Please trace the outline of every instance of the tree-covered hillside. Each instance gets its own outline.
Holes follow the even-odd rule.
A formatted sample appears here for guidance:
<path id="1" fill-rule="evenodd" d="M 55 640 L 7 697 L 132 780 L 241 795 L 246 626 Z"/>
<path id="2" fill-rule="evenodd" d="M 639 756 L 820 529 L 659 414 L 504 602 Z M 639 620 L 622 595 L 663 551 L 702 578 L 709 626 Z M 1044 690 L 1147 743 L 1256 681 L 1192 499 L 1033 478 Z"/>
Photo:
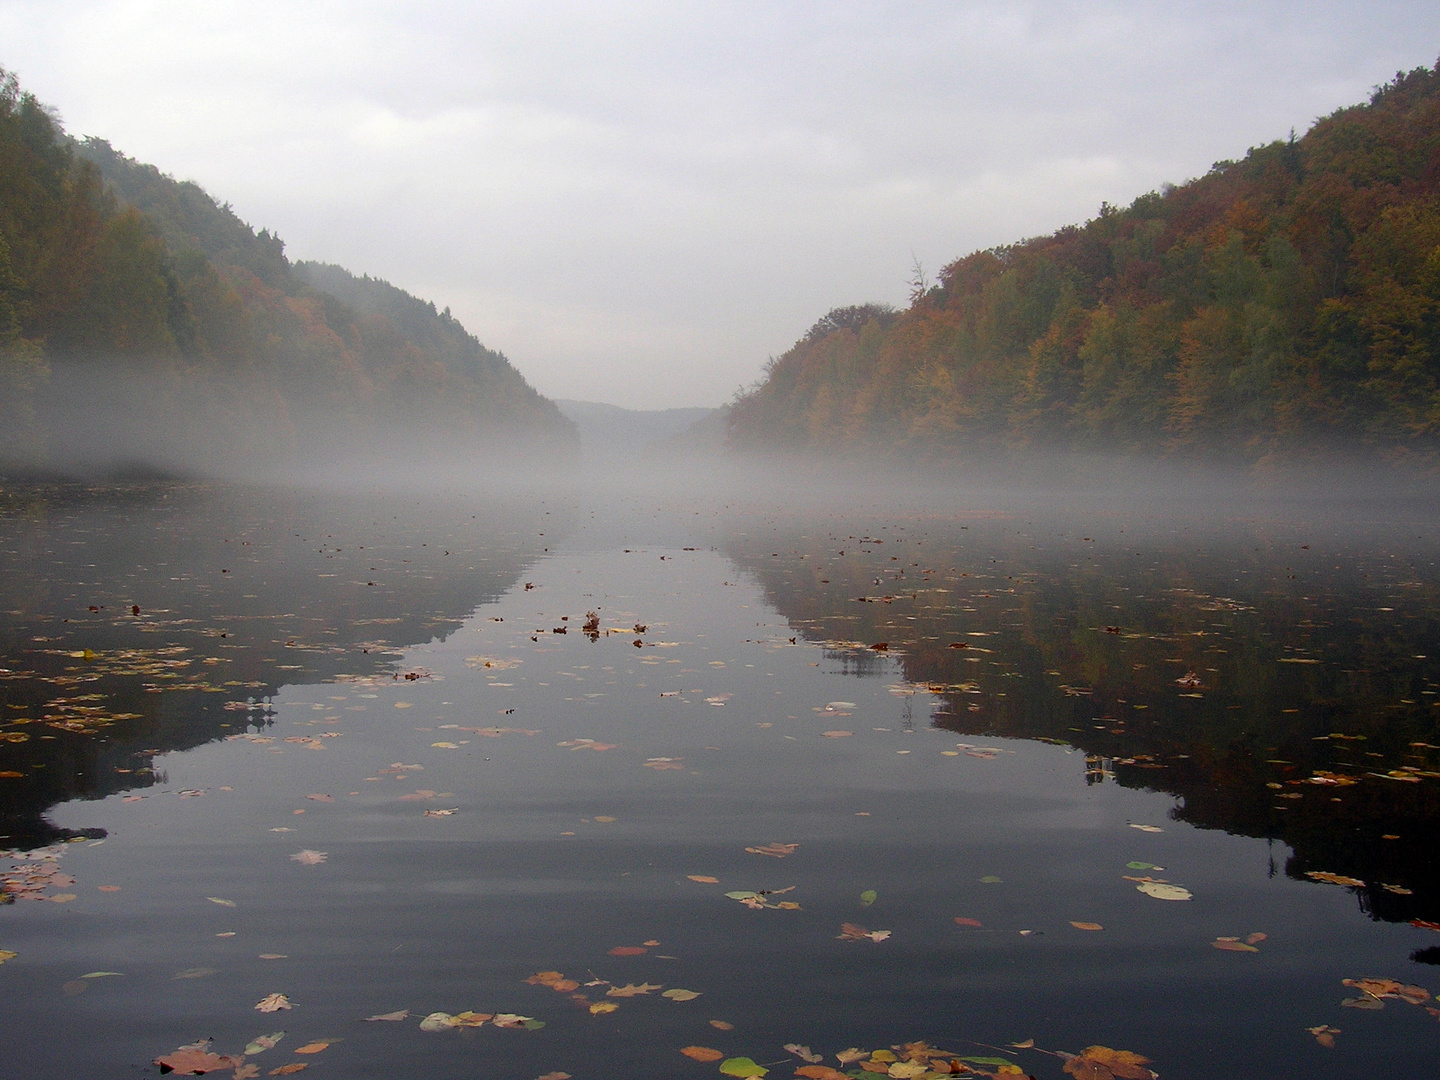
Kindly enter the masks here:
<path id="1" fill-rule="evenodd" d="M 825 451 L 880 449 L 945 460 L 967 452 L 1030 449 L 1165 453 L 1253 461 L 1342 456 L 1440 459 L 1440 74 L 1421 67 L 1376 90 L 1369 102 L 1320 119 L 1304 136 L 1253 149 L 1241 161 L 1218 163 L 1205 177 L 1141 197 L 1125 210 L 1106 206 L 1084 226 L 959 258 L 901 314 L 878 307 L 838 309 L 769 366 L 762 382 L 739 397 L 731 414 L 729 439 L 736 446 Z"/>
<path id="2" fill-rule="evenodd" d="M 576 445 L 575 429 L 500 354 L 485 348 L 452 317 L 386 283 L 354 276 L 337 267 L 289 262 L 280 238 L 252 228 L 194 183 L 178 181 L 119 153 L 101 139 L 73 140 L 64 133 L 54 114 L 0 71 L 0 454 L 11 464 L 69 463 L 81 449 L 158 459 L 157 464 L 204 468 L 257 456 L 273 467 L 317 453 L 382 455 L 399 447 L 458 457 L 501 442 L 568 452 Z M 100 434 L 76 433 L 99 424 Z"/>

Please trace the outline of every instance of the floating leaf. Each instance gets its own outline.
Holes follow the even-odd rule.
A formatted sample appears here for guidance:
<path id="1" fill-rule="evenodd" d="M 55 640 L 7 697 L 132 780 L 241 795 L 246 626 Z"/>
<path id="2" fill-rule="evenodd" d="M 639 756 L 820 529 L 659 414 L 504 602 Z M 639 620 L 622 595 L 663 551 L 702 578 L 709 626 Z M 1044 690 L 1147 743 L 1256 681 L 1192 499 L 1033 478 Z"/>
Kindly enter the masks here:
<path id="1" fill-rule="evenodd" d="M 1090 1046 L 1079 1055 L 1066 1061 L 1062 1070 L 1079 1080 L 1152 1080 L 1157 1075 L 1145 1067 L 1150 1060 L 1128 1051 L 1115 1050 L 1104 1046 Z"/>
<path id="2" fill-rule="evenodd" d="M 728 1022 L 721 1020 L 710 1020 L 709 1024 L 713 1027 L 719 1030 L 726 1031 L 734 1030 L 734 1025 Z"/>
<path id="3" fill-rule="evenodd" d="M 93 979 L 116 976 L 121 976 L 123 973 L 111 971 L 95 971 L 81 975 L 80 978 L 85 979 Z"/>
<path id="4" fill-rule="evenodd" d="M 1135 860 L 1137 861 L 1131 861 L 1126 864 L 1127 868 L 1137 870 L 1154 870 L 1158 871 L 1166 869 L 1164 867 L 1148 862 Z"/>
<path id="5" fill-rule="evenodd" d="M 267 996 L 254 1006 L 256 1010 L 267 1013 L 291 1009 L 293 1005 L 284 993 L 274 993 Z"/>
<path id="6" fill-rule="evenodd" d="M 699 883 L 714 884 L 719 884 L 719 879 L 715 877 L 706 875 L 687 875 L 688 879 Z"/>
<path id="7" fill-rule="evenodd" d="M 498 1013 L 494 1015 L 492 1023 L 496 1027 L 508 1029 L 524 1028 L 533 1018 L 511 1013 Z M 490 1014 L 467 1014 L 476 1018 L 483 1015 L 489 1020 Z M 457 1020 L 461 1017 L 457 1016 Z"/>
<path id="8" fill-rule="evenodd" d="M 248 1056 L 259 1054 L 273 1048 L 284 1038 L 285 1034 L 284 1030 L 267 1035 L 259 1036 L 246 1045 L 243 1053 Z"/>
<path id="9" fill-rule="evenodd" d="M 457 1026 L 454 1021 L 454 1017 L 447 1013 L 441 1012 L 434 1012 L 423 1018 L 419 1025 L 421 1030 L 429 1032 L 437 1032 L 452 1029 Z"/>
<path id="10" fill-rule="evenodd" d="M 308 1063 L 300 1062 L 293 1062 L 270 1071 L 269 1075 L 273 1076 L 294 1074 L 309 1068 Z"/>
<path id="11" fill-rule="evenodd" d="M 172 1072 L 178 1075 L 202 1075 L 206 1073 L 236 1068 L 242 1063 L 239 1059 L 226 1055 L 211 1054 L 208 1050 L 211 1041 L 207 1039 L 178 1048 L 174 1052 L 155 1058 L 153 1063 L 160 1067 L 162 1072 Z"/>
<path id="12" fill-rule="evenodd" d="M 724 1057 L 723 1052 L 711 1048 L 692 1045 L 682 1048 L 679 1052 L 699 1062 L 712 1062 L 717 1061 Z"/>
<path id="13" fill-rule="evenodd" d="M 1241 941 L 1237 938 L 1229 937 L 1221 937 L 1211 943 L 1214 948 L 1227 951 L 1256 953 L 1260 951 L 1252 945 Z"/>
<path id="14" fill-rule="evenodd" d="M 625 998 L 648 994 L 652 991 L 660 989 L 664 984 L 652 984 L 644 983 L 639 985 L 629 984 L 623 986 L 612 986 L 607 992 L 607 997 L 620 997 Z"/>
<path id="15" fill-rule="evenodd" d="M 1307 1028 L 1307 1032 L 1315 1036 L 1318 1044 L 1324 1047 L 1332 1048 L 1336 1045 L 1334 1036 L 1340 1034 L 1342 1030 L 1326 1025 L 1320 1025 L 1315 1027 Z"/>
<path id="16" fill-rule="evenodd" d="M 290 859 L 298 862 L 304 865 L 317 865 L 325 862 L 327 857 L 327 853 L 307 849 L 304 849 L 291 855 Z"/>
<path id="17" fill-rule="evenodd" d="M 592 1015 L 600 1015 L 616 1011 L 620 1007 L 616 1003 L 608 1001 L 601 1001 L 593 1004 L 589 1006 L 589 1010 Z"/>
<path id="18" fill-rule="evenodd" d="M 1101 931 L 1105 928 L 1100 924 L 1091 922 L 1071 921 L 1070 925 L 1077 929 L 1087 931 Z"/>
<path id="19" fill-rule="evenodd" d="M 783 1045 L 783 1047 L 786 1051 L 795 1055 L 805 1061 L 812 1064 L 817 1063 L 823 1060 L 823 1056 L 812 1052 L 809 1046 L 793 1043 Z"/>
<path id="20" fill-rule="evenodd" d="M 824 1065 L 805 1065 L 797 1068 L 794 1075 L 798 1077 L 808 1078 L 808 1080 L 850 1080 L 847 1074 Z"/>
<path id="21" fill-rule="evenodd" d="M 1164 831 L 1161 827 L 1145 824 L 1139 824 L 1131 823 L 1129 827 L 1148 833 L 1160 833 Z"/>
<path id="22" fill-rule="evenodd" d="M 19 953 L 9 950 L 0 950 L 0 964 L 18 957 Z"/>
<path id="23" fill-rule="evenodd" d="M 767 1076 L 769 1070 L 758 1064 L 748 1057 L 738 1057 L 725 1060 L 718 1068 L 721 1073 L 728 1076 L 743 1078 L 755 1078 Z"/>
<path id="24" fill-rule="evenodd" d="M 874 904 L 878 898 L 878 892 L 872 889 L 863 891 L 860 896 L 860 903 L 862 907 L 868 907 Z"/>
<path id="25" fill-rule="evenodd" d="M 607 954 L 613 956 L 634 956 L 644 954 L 648 952 L 647 948 L 635 946 L 617 946 L 607 951 Z"/>
<path id="26" fill-rule="evenodd" d="M 967 1063 L 999 1066 L 1014 1064 L 1010 1059 L 993 1056 L 963 1056 L 958 1059 Z"/>
<path id="27" fill-rule="evenodd" d="M 953 918 L 956 924 L 964 926 L 981 927 L 982 923 L 978 920 L 967 917 L 957 917 Z"/>
<path id="28" fill-rule="evenodd" d="M 702 995 L 700 993 L 685 989 L 676 988 L 662 992 L 661 997 L 667 998 L 677 1002 L 684 1002 L 693 1000 Z"/>
<path id="29" fill-rule="evenodd" d="M 409 1010 L 399 1010 L 391 1013 L 373 1015 L 365 1018 L 366 1022 L 374 1022 L 378 1021 L 387 1022 L 402 1021 L 408 1018 L 410 1014 Z"/>
<path id="30" fill-rule="evenodd" d="M 238 906 L 236 902 L 222 898 L 210 896 L 211 897 L 206 897 L 207 900 L 218 905 L 234 908 Z"/>
<path id="31" fill-rule="evenodd" d="M 1156 899 L 1178 901 L 1191 900 L 1192 896 L 1191 892 L 1184 887 L 1164 882 L 1145 881 L 1137 884 L 1137 890 Z"/>
<path id="32" fill-rule="evenodd" d="M 294 1053 L 307 1055 L 320 1053 L 329 1047 L 332 1043 L 327 1040 L 317 1040 L 295 1049 Z"/>
<path id="33" fill-rule="evenodd" d="M 782 858 L 792 854 L 798 849 L 799 843 L 782 843 L 775 842 L 762 846 L 745 848 L 746 852 Z"/>
<path id="34" fill-rule="evenodd" d="M 842 1064 L 851 1064 L 863 1060 L 869 1056 L 869 1052 L 858 1048 L 853 1047 L 846 1050 L 839 1052 L 835 1055 L 838 1061 Z"/>

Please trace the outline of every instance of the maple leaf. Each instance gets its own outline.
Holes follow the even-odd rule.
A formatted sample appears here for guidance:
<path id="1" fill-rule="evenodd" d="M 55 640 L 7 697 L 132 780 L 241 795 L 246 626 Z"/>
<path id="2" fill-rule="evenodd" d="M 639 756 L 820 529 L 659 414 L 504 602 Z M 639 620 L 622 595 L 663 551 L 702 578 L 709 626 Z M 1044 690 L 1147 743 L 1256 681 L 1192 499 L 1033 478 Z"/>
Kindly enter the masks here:
<path id="1" fill-rule="evenodd" d="M 1144 1067 L 1150 1060 L 1128 1051 L 1116 1050 L 1099 1045 L 1088 1047 L 1078 1055 L 1065 1063 L 1062 1070 L 1079 1080 L 1154 1080 L 1156 1074 Z"/>
<path id="2" fill-rule="evenodd" d="M 308 849 L 304 849 L 291 855 L 290 859 L 298 862 L 304 865 L 317 865 L 325 862 L 328 853 L 316 851 Z"/>
<path id="3" fill-rule="evenodd" d="M 233 1069 L 243 1064 L 243 1059 L 208 1052 L 209 1039 L 177 1048 L 174 1052 L 156 1058 L 153 1063 L 159 1066 L 162 1073 L 175 1073 L 179 1075 L 202 1075 L 206 1073 Z"/>
<path id="4" fill-rule="evenodd" d="M 663 984 L 652 984 L 644 983 L 639 985 L 628 984 L 622 987 L 612 987 L 606 992 L 608 997 L 621 997 L 625 998 L 647 994 L 654 990 L 662 989 Z"/>
<path id="5" fill-rule="evenodd" d="M 270 1013 L 293 1008 L 292 1004 L 284 993 L 274 993 L 268 995 L 255 1005 L 255 1009 L 262 1012 Z"/>

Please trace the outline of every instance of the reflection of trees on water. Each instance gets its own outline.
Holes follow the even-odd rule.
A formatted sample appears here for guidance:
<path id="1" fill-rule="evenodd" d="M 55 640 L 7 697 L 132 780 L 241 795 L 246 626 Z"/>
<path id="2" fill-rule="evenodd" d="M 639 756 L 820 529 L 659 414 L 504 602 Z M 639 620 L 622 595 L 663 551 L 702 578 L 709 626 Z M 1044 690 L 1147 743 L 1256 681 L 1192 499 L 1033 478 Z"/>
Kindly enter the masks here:
<path id="1" fill-rule="evenodd" d="M 540 514 L 517 506 L 383 496 L 360 499 L 301 494 L 150 486 L 100 495 L 68 489 L 41 491 L 0 518 L 0 539 L 10 570 L 0 581 L 0 771 L 21 774 L 0 778 L 0 849 L 39 846 L 74 835 L 45 821 L 47 808 L 69 800 L 98 798 L 164 781 L 150 772 L 155 758 L 270 723 L 265 702 L 285 685 L 384 672 L 403 647 L 450 634 L 474 609 L 512 586 L 535 556 L 531 520 Z M 559 532 L 553 513 L 544 527 Z"/>
<path id="2" fill-rule="evenodd" d="M 1284 871 L 1295 878 L 1319 870 L 1365 881 L 1360 906 L 1381 919 L 1440 918 L 1440 869 L 1432 855 L 1440 835 L 1440 779 L 1419 774 L 1440 772 L 1440 655 L 1430 655 L 1440 637 L 1440 596 L 1429 553 L 1360 543 L 1318 552 L 1234 528 L 1222 541 L 1101 544 L 1030 527 L 1025 536 L 973 521 L 965 532 L 892 530 L 883 551 L 789 537 L 752 556 L 742 539 L 727 544 L 727 554 L 755 573 L 770 602 L 810 641 L 889 642 L 905 680 L 936 695 L 933 725 L 964 735 L 1049 740 L 1083 750 L 1085 784 L 1113 783 L 1174 794 L 1176 819 L 1241 835 L 1281 839 L 1294 850 Z M 861 602 L 878 574 L 901 565 L 910 591 L 892 593 L 885 603 Z M 874 652 L 856 647 L 850 664 L 887 666 Z"/>

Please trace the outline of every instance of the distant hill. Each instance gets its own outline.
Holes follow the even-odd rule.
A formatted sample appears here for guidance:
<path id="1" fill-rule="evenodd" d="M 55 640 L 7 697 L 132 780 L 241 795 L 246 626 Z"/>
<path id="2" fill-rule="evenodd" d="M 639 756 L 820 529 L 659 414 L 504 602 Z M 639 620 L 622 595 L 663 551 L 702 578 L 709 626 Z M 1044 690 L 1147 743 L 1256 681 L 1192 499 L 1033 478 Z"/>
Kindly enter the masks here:
<path id="1" fill-rule="evenodd" d="M 1440 74 L 1420 67 L 1377 89 L 1369 101 L 1319 120 L 1304 136 L 1252 149 L 1241 161 L 1218 163 L 1202 178 L 1142 196 L 1124 210 L 1103 205 L 1097 218 L 1046 236 L 971 254 L 943 268 L 936 287 L 917 291 L 908 310 L 898 313 L 873 305 L 835 310 L 767 368 L 763 381 L 735 401 L 727 436 L 732 447 L 836 453 L 854 451 L 944 462 L 1023 450 L 1141 453 L 1227 459 L 1241 464 L 1332 455 L 1440 462 Z"/>
<path id="2" fill-rule="evenodd" d="M 0 459 L 9 467 L 67 467 L 89 461 L 143 462 L 163 468 L 229 472 L 255 467 L 275 472 L 323 461 L 347 469 L 399 456 L 463 464 L 500 447 L 522 459 L 575 453 L 578 435 L 553 404 L 533 390 L 503 355 L 481 345 L 451 314 L 384 282 L 321 263 L 290 263 L 278 236 L 251 227 L 198 186 L 126 157 L 101 139 L 74 140 L 64 133 L 48 110 L 0 70 Z"/>
<path id="3" fill-rule="evenodd" d="M 658 410 L 633 410 L 604 403 L 558 399 L 556 403 L 562 413 L 575 424 L 579 432 L 582 454 L 587 460 L 618 460 L 633 456 L 635 452 L 667 443 L 713 415 L 718 410 L 703 408 L 674 408 Z"/>

